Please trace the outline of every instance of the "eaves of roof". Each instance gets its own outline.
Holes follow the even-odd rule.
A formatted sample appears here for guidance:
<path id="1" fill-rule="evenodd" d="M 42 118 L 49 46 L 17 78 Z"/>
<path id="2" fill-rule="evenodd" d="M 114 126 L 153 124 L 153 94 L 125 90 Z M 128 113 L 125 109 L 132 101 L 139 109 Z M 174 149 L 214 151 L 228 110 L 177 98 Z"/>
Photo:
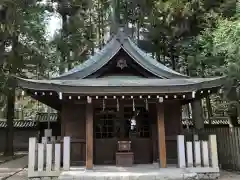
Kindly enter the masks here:
<path id="1" fill-rule="evenodd" d="M 18 78 L 18 85 L 23 88 L 27 89 L 45 91 L 51 91 L 72 93 L 87 94 L 99 94 L 103 93 L 108 94 L 131 93 L 129 94 L 146 93 L 173 93 L 190 92 L 199 90 L 204 89 L 208 89 L 222 86 L 225 82 L 225 77 L 215 78 L 199 78 L 177 79 L 163 79 L 133 78 L 129 79 L 125 77 L 124 79 L 103 78 L 95 79 L 89 79 L 67 80 L 33 80 Z"/>

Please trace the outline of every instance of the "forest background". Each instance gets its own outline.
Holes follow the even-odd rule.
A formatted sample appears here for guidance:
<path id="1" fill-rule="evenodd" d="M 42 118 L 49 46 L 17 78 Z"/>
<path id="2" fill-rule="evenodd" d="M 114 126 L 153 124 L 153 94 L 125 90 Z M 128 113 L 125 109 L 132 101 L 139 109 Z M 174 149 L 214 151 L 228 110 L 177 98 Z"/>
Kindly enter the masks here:
<path id="1" fill-rule="evenodd" d="M 24 112 L 23 118 L 33 118 L 37 111 L 44 111 L 44 106 L 29 98 L 23 98 L 21 92 L 17 89 L 12 75 L 28 78 L 42 79 L 58 75 L 81 63 L 89 57 L 100 50 L 104 46 L 115 29 L 112 14 L 119 14 L 119 22 L 128 26 L 129 34 L 136 44 L 163 64 L 179 72 L 194 77 L 228 76 L 228 82 L 223 89 L 223 93 L 208 97 L 203 102 L 208 117 L 220 115 L 231 117 L 232 125 L 237 124 L 238 117 L 240 117 L 239 91 L 240 69 L 240 3 L 235 0 L 121 0 L 23 0 L 1 0 L 0 5 L 0 82 L 1 118 L 7 119 L 7 131 L 8 146 L 6 153 L 13 154 L 11 144 L 12 140 L 13 124 L 17 108 Z M 53 16 L 58 17 L 60 28 L 55 31 L 53 36 L 49 36 L 49 19 Z"/>

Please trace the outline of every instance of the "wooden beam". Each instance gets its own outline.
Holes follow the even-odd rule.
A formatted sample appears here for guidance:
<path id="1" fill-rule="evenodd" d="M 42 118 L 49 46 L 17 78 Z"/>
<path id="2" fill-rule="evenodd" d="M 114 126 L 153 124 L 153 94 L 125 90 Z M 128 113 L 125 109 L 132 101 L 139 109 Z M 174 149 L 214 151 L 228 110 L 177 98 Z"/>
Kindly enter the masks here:
<path id="1" fill-rule="evenodd" d="M 157 123 L 158 139 L 159 153 L 160 167 L 162 168 L 166 168 L 166 148 L 165 135 L 165 131 L 164 114 L 164 104 L 162 103 L 157 103 Z"/>
<path id="2" fill-rule="evenodd" d="M 86 169 L 92 169 L 93 167 L 93 107 L 91 102 L 88 102 L 86 106 Z"/>

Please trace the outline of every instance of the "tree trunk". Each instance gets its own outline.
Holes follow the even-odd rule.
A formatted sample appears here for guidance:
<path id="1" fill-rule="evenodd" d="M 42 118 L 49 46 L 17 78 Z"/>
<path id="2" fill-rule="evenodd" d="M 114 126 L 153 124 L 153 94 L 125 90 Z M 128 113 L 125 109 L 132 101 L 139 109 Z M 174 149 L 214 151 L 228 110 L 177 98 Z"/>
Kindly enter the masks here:
<path id="1" fill-rule="evenodd" d="M 1 69 L 4 62 L 5 58 L 5 56 L 4 58 L 5 50 L 5 45 L 4 34 L 2 33 L 0 33 L 0 65 Z"/>
<path id="2" fill-rule="evenodd" d="M 90 35 L 90 40 L 92 44 L 90 45 L 92 46 L 91 49 L 91 55 L 94 55 L 95 52 L 94 49 L 93 34 L 93 30 L 92 21 L 92 13 L 90 9 L 90 17 L 89 22 L 90 20 L 89 24 L 90 22 L 90 32 L 91 30 Z"/>
<path id="3" fill-rule="evenodd" d="M 13 80 L 12 75 L 16 75 L 18 71 L 19 66 L 18 68 L 16 61 L 21 61 L 21 56 L 20 56 L 18 51 L 19 47 L 19 35 L 15 32 L 12 37 L 12 55 L 9 56 L 13 56 L 8 59 L 8 63 L 9 75 L 7 85 L 8 85 L 7 100 L 7 119 L 6 138 L 6 148 L 4 154 L 10 156 L 14 155 L 13 143 L 14 133 L 14 129 L 13 124 L 15 108 L 15 97 L 16 83 L 14 79 Z M 15 27 L 16 29 L 18 28 L 16 27 Z"/>
<path id="4" fill-rule="evenodd" d="M 100 0 L 98 0 L 97 4 L 98 8 L 97 6 L 98 10 L 97 9 L 98 13 L 97 11 L 98 15 L 98 38 L 99 48 L 101 51 L 102 48 L 101 39 L 102 41 L 101 37 L 102 39 L 101 30 L 101 13 L 100 4 Z"/>
<path id="5" fill-rule="evenodd" d="M 175 54 L 173 43 L 173 41 L 170 48 L 170 53 L 172 65 L 172 69 L 175 70 L 176 70 L 176 64 L 175 60 L 175 56 L 174 52 Z"/>
<path id="6" fill-rule="evenodd" d="M 161 60 L 160 53 L 158 50 L 156 53 L 157 58 L 156 56 L 158 62 L 161 62 L 162 64 Z"/>
<path id="7" fill-rule="evenodd" d="M 162 36 L 163 40 L 163 64 L 166 65 L 166 57 L 167 51 L 166 48 L 167 50 L 166 44 L 166 40 L 164 36 Z"/>
<path id="8" fill-rule="evenodd" d="M 12 87 L 11 91 L 10 89 L 7 96 L 7 119 L 6 136 L 6 143 L 4 155 L 9 156 L 13 156 L 14 154 L 13 144 L 14 132 L 13 122 L 14 118 L 14 114 L 15 96 L 15 87 Z"/>
<path id="9" fill-rule="evenodd" d="M 138 18 L 137 23 L 137 41 L 139 44 L 140 36 L 140 23 Z"/>
<path id="10" fill-rule="evenodd" d="M 101 15 L 101 40 L 102 38 L 101 44 L 103 48 L 105 44 L 104 36 L 105 34 L 104 18 L 104 14 L 102 10 Z"/>
<path id="11" fill-rule="evenodd" d="M 186 68 L 186 75 L 190 76 L 190 74 L 189 67 L 187 61 L 188 63 L 188 55 L 186 54 L 184 54 L 184 62 L 186 62 L 187 63 Z"/>
<path id="12" fill-rule="evenodd" d="M 61 52 L 61 61 L 59 69 L 60 73 L 61 74 L 65 72 L 65 68 L 69 67 L 67 65 L 66 67 L 67 60 L 67 56 L 66 52 L 67 54 L 66 50 L 61 48 L 60 50 Z M 61 14 L 62 18 L 62 32 L 61 37 L 63 41 L 64 39 L 64 43 L 67 43 L 67 36 L 66 38 L 67 34 L 66 36 L 67 32 L 67 15 L 64 13 Z"/>

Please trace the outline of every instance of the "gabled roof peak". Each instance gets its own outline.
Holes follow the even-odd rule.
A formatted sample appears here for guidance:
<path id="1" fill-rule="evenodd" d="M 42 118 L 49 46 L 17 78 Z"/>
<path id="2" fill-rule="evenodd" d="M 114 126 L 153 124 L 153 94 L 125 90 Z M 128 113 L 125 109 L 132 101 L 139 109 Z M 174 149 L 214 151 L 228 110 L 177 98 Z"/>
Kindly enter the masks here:
<path id="1" fill-rule="evenodd" d="M 98 52 L 83 63 L 79 65 L 67 72 L 53 79 L 63 79 L 67 80 L 76 79 L 81 79 L 86 78 L 94 73 L 100 69 L 110 61 L 111 61 L 114 56 L 122 49 L 138 64 L 147 71 L 154 75 L 157 78 L 167 79 L 178 78 L 188 78 L 188 76 L 179 73 L 167 67 L 160 63 L 155 59 L 148 55 L 135 44 L 127 34 L 126 27 L 118 28 L 118 31 L 103 48 L 103 49 Z"/>

